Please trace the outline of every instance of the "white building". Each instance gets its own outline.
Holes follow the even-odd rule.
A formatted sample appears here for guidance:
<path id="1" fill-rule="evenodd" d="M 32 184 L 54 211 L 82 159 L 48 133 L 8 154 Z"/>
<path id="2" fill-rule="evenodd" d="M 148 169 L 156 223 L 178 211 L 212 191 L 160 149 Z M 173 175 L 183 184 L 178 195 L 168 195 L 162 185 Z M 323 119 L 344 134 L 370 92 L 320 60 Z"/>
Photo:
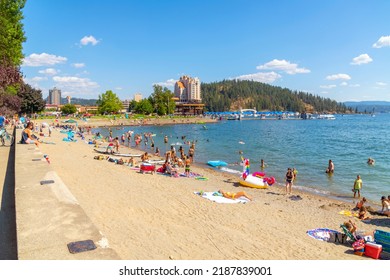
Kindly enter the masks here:
<path id="1" fill-rule="evenodd" d="M 200 82 L 199 78 L 195 77 L 196 78 L 192 78 L 188 76 L 182 76 L 179 81 L 176 82 L 174 91 L 175 95 L 179 100 L 180 103 L 194 103 L 201 102 L 201 97 L 200 95 L 201 91 Z"/>
<path id="2" fill-rule="evenodd" d="M 142 100 L 142 94 L 140 93 L 135 93 L 134 95 L 134 99 L 137 103 L 138 102 Z"/>

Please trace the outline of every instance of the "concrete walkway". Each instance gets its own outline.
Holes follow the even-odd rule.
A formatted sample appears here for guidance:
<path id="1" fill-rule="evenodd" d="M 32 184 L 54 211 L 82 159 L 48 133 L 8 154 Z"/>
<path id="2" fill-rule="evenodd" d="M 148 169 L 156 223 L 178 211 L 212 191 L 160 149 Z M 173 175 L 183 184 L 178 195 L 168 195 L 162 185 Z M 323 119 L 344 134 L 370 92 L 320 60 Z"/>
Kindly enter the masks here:
<path id="1" fill-rule="evenodd" d="M 86 214 L 75 198 L 57 174 L 45 160 L 43 155 L 35 145 L 15 144 L 16 148 L 15 159 L 15 200 L 17 236 L 18 259 L 58 260 L 111 259 L 120 259 L 116 252 L 108 246 L 108 242 Z M 92 239 L 98 249 L 75 254 L 69 252 L 67 243 Z M 42 181 L 53 180 L 55 182 L 42 185 Z M 17 130 L 16 135 L 20 135 L 21 131 Z"/>

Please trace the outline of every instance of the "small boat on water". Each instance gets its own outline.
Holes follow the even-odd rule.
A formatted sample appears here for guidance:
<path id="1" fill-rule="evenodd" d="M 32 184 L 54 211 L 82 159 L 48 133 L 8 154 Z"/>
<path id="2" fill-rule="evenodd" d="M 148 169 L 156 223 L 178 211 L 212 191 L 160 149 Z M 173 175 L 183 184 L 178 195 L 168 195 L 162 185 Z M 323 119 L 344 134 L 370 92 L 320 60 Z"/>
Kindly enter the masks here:
<path id="1" fill-rule="evenodd" d="M 330 114 L 321 114 L 316 118 L 318 119 L 333 120 L 335 120 L 336 119 L 334 115 Z"/>

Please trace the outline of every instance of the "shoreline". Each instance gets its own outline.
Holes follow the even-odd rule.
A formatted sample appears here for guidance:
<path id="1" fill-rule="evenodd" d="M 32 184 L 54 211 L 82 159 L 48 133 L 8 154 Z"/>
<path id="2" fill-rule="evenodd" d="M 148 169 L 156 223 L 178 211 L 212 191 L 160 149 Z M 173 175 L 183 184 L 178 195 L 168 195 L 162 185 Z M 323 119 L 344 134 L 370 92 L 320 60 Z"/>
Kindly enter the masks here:
<path id="1" fill-rule="evenodd" d="M 203 181 L 182 177 L 177 178 L 149 173 L 142 174 L 130 168 L 105 161 L 94 160 L 93 145 L 89 145 L 77 137 L 77 143 L 62 142 L 63 135 L 54 129 L 51 139 L 56 145 L 40 144 L 40 151 L 50 156 L 52 166 L 63 180 L 86 213 L 107 238 L 111 247 L 117 252 L 122 259 L 135 260 L 211 260 L 216 259 L 263 260 L 295 260 L 310 259 L 314 260 L 343 259 L 355 260 L 368 259 L 353 254 L 352 248 L 332 243 L 322 242 L 308 237 L 305 231 L 316 228 L 328 228 L 340 231 L 339 225 L 351 218 L 355 220 L 359 230 L 372 231 L 377 228 L 388 231 L 389 221 L 388 217 L 372 216 L 372 224 L 339 214 L 343 210 L 350 210 L 356 205 L 293 189 L 293 195 L 302 199 L 295 201 L 284 195 L 284 187 L 274 186 L 264 189 L 256 189 L 239 186 L 237 175 L 192 164 L 191 171 L 201 174 L 209 180 Z M 245 204 L 221 204 L 209 201 L 193 193 L 199 191 L 216 191 L 220 189 L 232 192 L 244 191 L 255 199 Z M 121 152 L 130 151 L 139 152 L 144 150 L 121 147 Z M 86 140 L 92 136 L 87 134 Z"/>

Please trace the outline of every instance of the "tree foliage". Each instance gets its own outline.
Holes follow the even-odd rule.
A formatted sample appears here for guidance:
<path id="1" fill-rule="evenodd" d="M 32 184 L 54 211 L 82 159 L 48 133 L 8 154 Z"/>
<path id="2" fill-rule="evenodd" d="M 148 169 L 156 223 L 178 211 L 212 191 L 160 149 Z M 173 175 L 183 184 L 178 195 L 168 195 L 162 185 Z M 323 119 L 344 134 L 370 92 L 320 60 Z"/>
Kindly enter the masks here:
<path id="1" fill-rule="evenodd" d="M 135 112 L 140 114 L 144 114 L 147 115 L 153 113 L 153 107 L 149 100 L 147 99 L 142 99 L 141 101 L 137 102 L 137 104 L 135 108 Z"/>
<path id="2" fill-rule="evenodd" d="M 97 102 L 98 106 L 98 111 L 100 114 L 115 113 L 119 112 L 122 108 L 122 103 L 116 94 L 110 90 L 109 90 L 104 93 L 100 95 Z"/>
<path id="3" fill-rule="evenodd" d="M 17 95 L 21 100 L 20 114 L 21 113 L 31 113 L 40 112 L 44 110 L 45 106 L 45 102 L 42 97 L 42 93 L 41 90 L 36 89 L 27 84 L 23 84 L 19 90 L 17 94 Z"/>
<path id="4" fill-rule="evenodd" d="M 14 114 L 19 111 L 21 105 L 21 101 L 19 97 L 14 95 L 12 95 L 5 93 L 3 89 L 0 88 L 0 115 L 5 115 L 10 116 Z"/>
<path id="5" fill-rule="evenodd" d="M 75 105 L 71 104 L 66 104 L 62 106 L 61 111 L 62 113 L 67 115 L 76 113 L 77 111 L 77 109 Z"/>
<path id="6" fill-rule="evenodd" d="M 240 108 L 256 108 L 257 111 L 266 110 L 273 111 L 316 112 L 347 112 L 346 106 L 328 98 L 324 98 L 304 92 L 291 91 L 289 89 L 273 86 L 263 83 L 252 81 L 230 80 L 224 80 L 220 82 L 208 83 L 201 83 L 202 100 L 206 105 L 206 111 L 216 112 L 236 110 Z"/>
<path id="7" fill-rule="evenodd" d="M 20 97 L 16 96 L 20 85 L 22 82 L 22 76 L 19 68 L 22 62 L 23 56 L 22 50 L 23 48 L 22 44 L 26 39 L 24 33 L 22 20 L 23 18 L 22 9 L 25 4 L 25 0 L 0 0 L 0 114 L 11 115 L 19 111 L 21 104 Z"/>
<path id="8" fill-rule="evenodd" d="M 26 0 L 0 0 L 0 60 L 8 66 L 20 66 L 22 62 L 23 56 L 23 48 L 22 44 L 27 40 L 24 33 L 22 20 L 24 19 L 22 11 L 24 7 Z"/>
<path id="9" fill-rule="evenodd" d="M 175 110 L 175 102 L 172 101 L 172 98 L 174 95 L 168 88 L 160 86 L 155 84 L 153 87 L 155 89 L 149 98 L 149 100 L 153 107 L 155 112 L 159 115 L 161 115 L 172 114 Z"/>

